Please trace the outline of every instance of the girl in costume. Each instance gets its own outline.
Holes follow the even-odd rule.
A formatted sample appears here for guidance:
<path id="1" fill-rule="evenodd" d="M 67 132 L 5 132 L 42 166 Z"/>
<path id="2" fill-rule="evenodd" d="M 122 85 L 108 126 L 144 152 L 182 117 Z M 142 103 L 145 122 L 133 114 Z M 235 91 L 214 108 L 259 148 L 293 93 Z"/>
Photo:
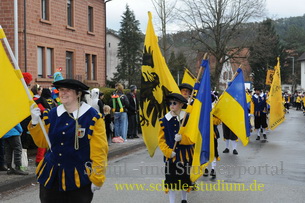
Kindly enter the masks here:
<path id="1" fill-rule="evenodd" d="M 59 91 L 59 96 L 62 104 L 57 107 L 50 110 L 44 111 L 43 117 L 47 135 L 45 138 L 41 126 L 37 125 L 39 121 L 40 112 L 39 108 L 32 108 L 31 111 L 32 120 L 28 127 L 35 142 L 39 147 L 45 148 L 49 148 L 44 158 L 39 164 L 36 170 L 37 179 L 40 184 L 40 198 L 41 202 L 79 202 L 88 203 L 92 201 L 94 191 L 99 189 L 104 184 L 107 161 L 108 147 L 106 137 L 105 123 L 102 115 L 100 114 L 90 106 L 81 100 L 89 87 L 79 81 L 72 79 L 65 79 L 52 83 Z M 49 141 L 50 145 L 48 144 L 46 137 Z"/>
<path id="2" fill-rule="evenodd" d="M 167 113 L 160 121 L 161 128 L 158 139 L 159 139 L 159 146 L 161 150 L 164 155 L 165 169 L 165 177 L 164 186 L 169 195 L 169 202 L 171 203 L 175 202 L 175 190 L 181 191 L 181 198 L 183 203 L 187 203 L 187 192 L 191 190 L 192 184 L 190 177 L 190 168 L 192 164 L 192 160 L 194 149 L 193 143 L 188 143 L 187 139 L 183 139 L 186 137 L 178 134 L 180 126 L 186 112 L 181 109 L 187 104 L 187 100 L 180 94 L 176 93 L 172 93 L 167 96 L 168 103 L 171 111 Z M 179 142 L 174 150 L 175 142 Z"/>

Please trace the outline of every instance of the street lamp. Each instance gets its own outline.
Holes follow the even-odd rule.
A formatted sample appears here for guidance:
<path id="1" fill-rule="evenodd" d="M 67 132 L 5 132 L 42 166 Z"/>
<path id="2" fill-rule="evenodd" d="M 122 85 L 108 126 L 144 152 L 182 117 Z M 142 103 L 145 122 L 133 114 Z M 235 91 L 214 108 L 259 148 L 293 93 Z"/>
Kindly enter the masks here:
<path id="1" fill-rule="evenodd" d="M 287 57 L 290 58 L 292 59 L 292 75 L 294 75 L 294 57 Z"/>
<path id="2" fill-rule="evenodd" d="M 295 82 L 294 75 L 294 57 L 292 56 L 287 58 L 291 58 L 292 60 L 292 92 L 293 92 L 295 88 L 294 87 L 294 80 Z"/>

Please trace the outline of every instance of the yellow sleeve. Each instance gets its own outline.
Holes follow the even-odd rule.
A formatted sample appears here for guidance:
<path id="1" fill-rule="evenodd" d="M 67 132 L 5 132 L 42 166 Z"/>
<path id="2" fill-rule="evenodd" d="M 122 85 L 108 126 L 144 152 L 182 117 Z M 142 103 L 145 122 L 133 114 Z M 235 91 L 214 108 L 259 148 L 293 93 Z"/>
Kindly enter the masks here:
<path id="1" fill-rule="evenodd" d="M 213 125 L 220 125 L 221 124 L 221 120 L 218 118 L 214 116 L 213 117 Z"/>
<path id="2" fill-rule="evenodd" d="M 28 125 L 28 129 L 33 139 L 35 144 L 40 148 L 47 148 L 49 147 L 42 130 L 41 126 L 38 124 L 35 126 L 32 125 L 32 123 L 31 121 Z M 45 128 L 48 135 L 48 133 L 50 124 L 46 125 L 44 125 Z"/>
<path id="3" fill-rule="evenodd" d="M 106 178 L 107 159 L 108 151 L 108 145 L 105 127 L 105 123 L 103 118 L 99 118 L 96 122 L 94 126 L 93 133 L 90 139 L 90 158 L 92 162 L 92 171 L 89 177 L 90 181 L 96 185 L 97 186 L 101 187 L 103 184 Z"/>
<path id="4" fill-rule="evenodd" d="M 165 128 L 161 126 L 159 133 L 158 139 L 159 147 L 162 152 L 166 158 L 170 158 L 171 155 L 173 151 L 174 150 L 170 148 L 167 144 L 165 138 L 163 129 Z"/>
<path id="5" fill-rule="evenodd" d="M 254 106 L 254 103 L 255 102 L 251 101 L 250 106 L 250 114 L 254 114 L 254 108 L 255 110 Z"/>

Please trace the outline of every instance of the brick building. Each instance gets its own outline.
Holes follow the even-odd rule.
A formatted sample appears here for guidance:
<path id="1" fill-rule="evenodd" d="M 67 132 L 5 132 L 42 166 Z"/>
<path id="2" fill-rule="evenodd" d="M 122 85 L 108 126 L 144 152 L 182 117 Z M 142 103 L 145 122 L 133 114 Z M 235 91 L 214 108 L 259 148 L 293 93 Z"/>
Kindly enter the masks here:
<path id="1" fill-rule="evenodd" d="M 18 58 L 20 69 L 24 72 L 30 72 L 33 76 L 33 81 L 44 86 L 50 86 L 53 80 L 51 77 L 58 67 L 62 67 L 62 73 L 65 78 L 73 78 L 82 81 L 91 87 L 104 86 L 106 76 L 105 59 L 106 55 L 105 48 L 105 5 L 104 0 L 25 0 L 18 0 Z M 14 0 L 0 0 L 0 25 L 2 25 L 12 49 L 14 50 Z"/>

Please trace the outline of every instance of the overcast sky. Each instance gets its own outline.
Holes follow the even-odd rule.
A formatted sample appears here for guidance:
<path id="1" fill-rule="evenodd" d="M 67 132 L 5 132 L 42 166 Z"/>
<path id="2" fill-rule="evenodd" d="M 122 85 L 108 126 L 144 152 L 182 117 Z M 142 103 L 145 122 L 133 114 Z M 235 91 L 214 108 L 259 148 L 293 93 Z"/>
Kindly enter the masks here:
<path id="1" fill-rule="evenodd" d="M 147 11 L 151 11 L 153 16 L 155 28 L 157 32 L 158 26 L 158 19 L 154 9 L 153 5 L 150 0 L 111 0 L 106 4 L 107 10 L 107 27 L 114 30 L 118 31 L 120 28 L 120 21 L 122 20 L 121 16 L 126 9 L 126 4 L 128 4 L 130 8 L 134 13 L 136 18 L 140 23 L 140 28 L 143 33 L 145 33 L 148 19 Z M 266 6 L 268 17 L 274 19 L 286 17 L 299 16 L 303 16 L 305 13 L 305 0 L 266 0 Z M 172 30 L 173 32 L 177 32 L 179 30 Z"/>

